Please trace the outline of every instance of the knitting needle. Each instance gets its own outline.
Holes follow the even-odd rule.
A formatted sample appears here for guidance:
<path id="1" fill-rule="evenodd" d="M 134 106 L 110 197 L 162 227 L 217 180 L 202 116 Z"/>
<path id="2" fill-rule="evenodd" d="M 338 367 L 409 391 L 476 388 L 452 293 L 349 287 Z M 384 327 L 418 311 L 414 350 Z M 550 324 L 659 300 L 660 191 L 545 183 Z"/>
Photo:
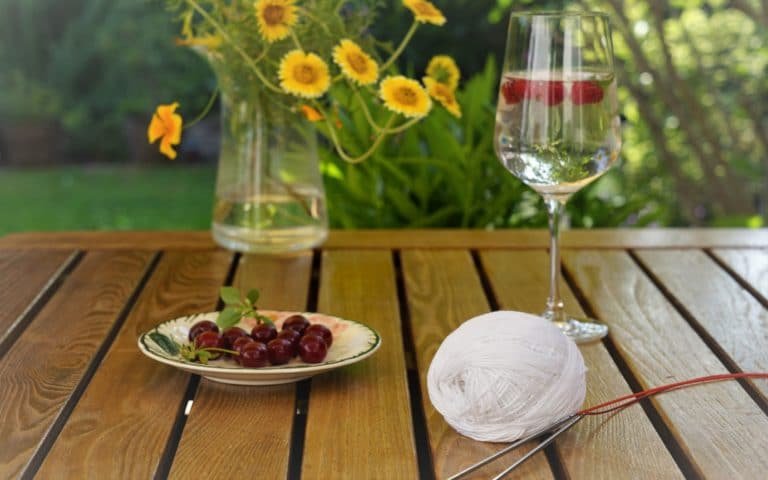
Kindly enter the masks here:
<path id="1" fill-rule="evenodd" d="M 519 439 L 501 450 L 486 458 L 447 478 L 446 480 L 456 480 L 461 478 L 507 453 L 515 449 L 521 445 L 534 439 L 542 435 L 545 432 L 538 432 Z M 582 417 L 574 415 L 566 418 L 555 423 L 547 432 L 567 424 L 567 428 L 559 430 L 554 434 L 555 437 L 577 422 Z M 511 467 L 515 467 L 520 463 L 547 445 L 545 444 L 537 447 Z M 551 442 L 554 437 L 547 438 L 547 443 Z M 573 423 L 568 424 L 569 420 Z"/>
<path id="2" fill-rule="evenodd" d="M 509 467 L 491 480 L 499 480 L 511 472 L 520 465 L 536 453 L 544 448 L 555 440 L 557 436 L 558 436 L 566 431 L 583 418 L 583 415 L 575 415 L 568 420 L 556 431 L 536 447 L 530 451 Z"/>

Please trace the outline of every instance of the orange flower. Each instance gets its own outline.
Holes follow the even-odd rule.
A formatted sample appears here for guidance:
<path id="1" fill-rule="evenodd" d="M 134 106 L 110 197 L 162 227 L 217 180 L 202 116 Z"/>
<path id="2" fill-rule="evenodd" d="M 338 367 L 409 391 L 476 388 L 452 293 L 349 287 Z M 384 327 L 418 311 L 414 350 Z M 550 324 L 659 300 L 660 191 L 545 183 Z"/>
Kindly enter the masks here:
<path id="1" fill-rule="evenodd" d="M 305 118 L 311 122 L 315 122 L 323 119 L 323 115 L 318 111 L 314 108 L 305 104 L 301 106 L 301 112 L 304 114 Z"/>
<path id="2" fill-rule="evenodd" d="M 175 159 L 177 154 L 173 147 L 179 144 L 181 139 L 182 123 L 182 117 L 178 114 L 174 112 L 178 106 L 178 101 L 168 105 L 159 105 L 155 113 L 152 118 L 148 128 L 148 138 L 150 145 L 160 138 L 160 152 L 171 159 Z"/>

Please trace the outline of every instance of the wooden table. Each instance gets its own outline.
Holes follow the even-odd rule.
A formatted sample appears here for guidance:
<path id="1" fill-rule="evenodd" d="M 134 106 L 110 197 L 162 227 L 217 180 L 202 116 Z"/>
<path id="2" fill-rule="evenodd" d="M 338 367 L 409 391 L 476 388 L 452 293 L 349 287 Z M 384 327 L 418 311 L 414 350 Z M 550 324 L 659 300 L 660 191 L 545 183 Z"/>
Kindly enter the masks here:
<path id="1" fill-rule="evenodd" d="M 428 402 L 424 375 L 441 340 L 464 320 L 495 308 L 539 312 L 545 299 L 546 232 L 521 230 L 501 232 L 461 231 L 386 231 L 334 232 L 322 250 L 285 257 L 240 256 L 214 247 L 206 233 L 119 233 L 17 234 L 0 238 L 0 478 L 211 478 L 400 479 L 444 477 L 503 447 L 469 440 L 453 432 Z M 591 315 L 611 326 L 607 340 L 581 347 L 589 369 L 587 406 L 639 389 L 701 375 L 740 371 L 768 371 L 768 230 L 612 230 L 566 232 L 564 240 L 565 298 L 573 313 Z M 516 473 L 521 478 L 668 478 L 763 479 L 768 471 L 768 381 L 716 383 L 666 394 L 613 416 L 586 419 Z M 230 284 L 261 289 L 264 308 L 323 311 L 369 324 L 383 335 L 383 347 L 363 362 L 296 384 L 271 387 L 241 387 L 218 384 L 151 361 L 137 351 L 136 336 L 167 318 L 216 309 L 219 286 Z M 476 478 L 486 478 L 509 464 L 520 452 L 486 467 Z"/>

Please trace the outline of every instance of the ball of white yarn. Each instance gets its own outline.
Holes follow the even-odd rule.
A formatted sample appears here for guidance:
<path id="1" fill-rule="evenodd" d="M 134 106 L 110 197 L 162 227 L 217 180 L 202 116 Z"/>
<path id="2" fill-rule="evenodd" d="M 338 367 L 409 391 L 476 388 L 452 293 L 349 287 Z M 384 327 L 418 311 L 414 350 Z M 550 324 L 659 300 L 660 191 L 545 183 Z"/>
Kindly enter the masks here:
<path id="1" fill-rule="evenodd" d="M 498 311 L 478 316 L 465 322 L 443 341 L 430 365 L 427 380 L 429 398 L 434 406 L 451 426 L 460 433 L 476 440 L 500 442 L 510 442 L 529 434 L 540 432 L 559 420 L 578 411 L 584 400 L 586 389 L 584 360 L 576 344 L 562 333 L 556 325 L 538 316 L 512 311 Z"/>

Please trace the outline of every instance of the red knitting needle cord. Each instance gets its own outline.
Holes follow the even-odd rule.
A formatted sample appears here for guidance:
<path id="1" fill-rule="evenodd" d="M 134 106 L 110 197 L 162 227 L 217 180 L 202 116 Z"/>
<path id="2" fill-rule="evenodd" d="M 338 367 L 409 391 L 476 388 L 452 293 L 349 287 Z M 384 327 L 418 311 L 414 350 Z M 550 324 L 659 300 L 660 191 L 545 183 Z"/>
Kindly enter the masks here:
<path id="1" fill-rule="evenodd" d="M 626 395 L 579 411 L 576 415 L 598 415 L 608 413 L 625 408 L 638 402 L 643 399 L 662 393 L 698 384 L 745 378 L 768 379 L 768 373 L 761 373 L 749 372 L 747 373 L 739 373 L 721 374 L 705 376 L 659 386 L 648 389 L 635 393 Z"/>

